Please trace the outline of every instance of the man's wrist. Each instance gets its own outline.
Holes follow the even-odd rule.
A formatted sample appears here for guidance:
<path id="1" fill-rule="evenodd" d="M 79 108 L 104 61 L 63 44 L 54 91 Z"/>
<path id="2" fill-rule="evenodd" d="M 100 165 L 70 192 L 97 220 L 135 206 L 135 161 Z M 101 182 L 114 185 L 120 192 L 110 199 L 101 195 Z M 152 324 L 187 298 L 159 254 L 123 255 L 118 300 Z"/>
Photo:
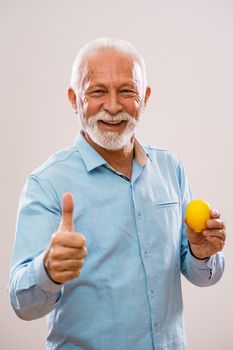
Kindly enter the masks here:
<path id="1" fill-rule="evenodd" d="M 44 269 L 49 279 L 54 283 L 58 285 L 62 285 L 63 284 L 52 279 L 48 271 L 46 266 L 45 261 L 43 261 Z"/>
<path id="2" fill-rule="evenodd" d="M 194 255 L 194 253 L 192 251 L 191 246 L 189 240 L 188 242 L 189 250 L 191 255 L 195 258 L 199 260 L 205 260 L 209 258 L 210 257 L 200 258 Z"/>

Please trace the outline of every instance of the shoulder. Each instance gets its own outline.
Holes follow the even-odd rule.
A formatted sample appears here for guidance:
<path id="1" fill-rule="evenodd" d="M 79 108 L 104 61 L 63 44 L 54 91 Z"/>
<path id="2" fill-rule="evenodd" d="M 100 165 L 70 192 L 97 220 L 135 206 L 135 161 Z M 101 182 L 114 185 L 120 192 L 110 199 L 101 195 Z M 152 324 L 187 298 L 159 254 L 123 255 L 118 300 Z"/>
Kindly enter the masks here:
<path id="1" fill-rule="evenodd" d="M 166 177 L 168 178 L 171 177 L 177 179 L 179 183 L 183 182 L 183 181 L 187 176 L 186 177 L 186 172 L 182 161 L 178 155 L 174 152 L 170 150 L 146 144 L 142 144 L 143 147 L 146 153 L 148 154 L 152 168 L 157 174 L 159 172 L 158 171 Z"/>
<path id="2" fill-rule="evenodd" d="M 151 145 L 142 143 L 142 145 L 145 151 L 153 162 L 157 162 L 162 163 L 160 162 L 172 163 L 176 164 L 178 166 L 182 163 L 178 155 L 174 152 L 170 150 L 164 148 L 160 148 L 156 146 Z"/>
<path id="3" fill-rule="evenodd" d="M 156 178 L 164 179 L 164 183 L 168 184 L 169 182 L 174 184 L 181 192 L 182 199 L 185 193 L 189 193 L 189 197 L 191 198 L 187 175 L 184 167 L 183 163 L 178 155 L 172 151 L 154 146 L 143 144 L 142 146 L 149 156 L 150 160 L 151 168 L 154 173 L 156 173 Z"/>
<path id="4" fill-rule="evenodd" d="M 72 169 L 79 166 L 82 162 L 82 159 L 78 150 L 76 146 L 72 144 L 72 146 L 66 148 L 58 151 L 52 155 L 43 163 L 33 171 L 30 175 L 39 179 L 48 178 L 59 176 L 60 173 L 65 171 L 67 173 Z"/>

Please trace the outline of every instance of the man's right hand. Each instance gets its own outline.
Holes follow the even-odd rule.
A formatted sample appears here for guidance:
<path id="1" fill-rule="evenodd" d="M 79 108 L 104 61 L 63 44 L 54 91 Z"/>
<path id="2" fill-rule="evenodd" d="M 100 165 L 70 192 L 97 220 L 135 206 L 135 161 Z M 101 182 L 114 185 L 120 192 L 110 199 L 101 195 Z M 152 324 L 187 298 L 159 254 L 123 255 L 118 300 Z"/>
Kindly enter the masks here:
<path id="1" fill-rule="evenodd" d="M 62 208 L 62 219 L 58 231 L 53 234 L 51 240 L 50 244 L 44 256 L 44 265 L 48 275 L 54 282 L 63 284 L 68 281 L 80 276 L 80 270 L 83 266 L 84 259 L 87 255 L 87 250 L 85 246 L 85 239 L 83 235 L 77 232 L 73 232 L 74 228 L 74 221 L 73 217 L 74 207 L 73 196 L 69 193 L 65 193 L 63 197 Z"/>

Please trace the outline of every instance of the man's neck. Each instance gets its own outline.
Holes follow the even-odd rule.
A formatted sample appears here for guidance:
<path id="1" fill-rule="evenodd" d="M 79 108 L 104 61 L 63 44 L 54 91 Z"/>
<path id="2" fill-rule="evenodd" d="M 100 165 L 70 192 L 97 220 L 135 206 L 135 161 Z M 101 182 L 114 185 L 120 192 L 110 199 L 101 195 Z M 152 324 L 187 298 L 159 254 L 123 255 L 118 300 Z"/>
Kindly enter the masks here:
<path id="1" fill-rule="evenodd" d="M 132 139 L 130 143 L 123 148 L 119 150 L 115 151 L 111 151 L 104 148 L 100 146 L 93 141 L 88 134 L 82 131 L 82 133 L 85 138 L 90 145 L 101 155 L 112 168 L 120 172 L 129 178 L 131 178 L 132 168 L 132 164 L 134 156 L 134 136 Z"/>

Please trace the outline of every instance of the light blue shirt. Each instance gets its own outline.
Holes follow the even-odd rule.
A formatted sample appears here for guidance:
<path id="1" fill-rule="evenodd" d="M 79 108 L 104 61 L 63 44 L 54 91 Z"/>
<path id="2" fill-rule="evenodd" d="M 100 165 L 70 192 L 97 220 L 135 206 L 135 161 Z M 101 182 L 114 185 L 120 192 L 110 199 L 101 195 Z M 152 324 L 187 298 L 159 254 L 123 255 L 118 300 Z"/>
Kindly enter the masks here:
<path id="1" fill-rule="evenodd" d="M 57 153 L 31 174 L 26 183 L 20 201 L 15 245 L 9 284 L 9 291 L 13 308 L 19 317 L 28 320 L 36 319 L 48 314 L 49 326 L 46 349 L 73 350 L 81 349 L 92 350 L 181 350 L 186 348 L 183 321 L 183 313 L 180 271 L 193 283 L 199 286 L 208 286 L 217 282 L 222 275 L 224 267 L 223 253 L 219 253 L 205 260 L 198 260 L 190 254 L 185 234 L 184 213 L 191 196 L 183 166 L 177 156 L 170 152 L 141 144 L 146 154 L 147 160 L 144 166 L 134 159 L 131 181 L 109 167 L 105 161 L 80 134 L 76 140 L 74 145 Z M 48 278 L 43 265 L 43 256 L 53 234 L 58 228 L 61 218 L 61 200 L 65 192 L 72 192 L 75 200 L 75 230 L 85 235 L 88 253 L 80 277 L 63 285 L 55 284 Z"/>

